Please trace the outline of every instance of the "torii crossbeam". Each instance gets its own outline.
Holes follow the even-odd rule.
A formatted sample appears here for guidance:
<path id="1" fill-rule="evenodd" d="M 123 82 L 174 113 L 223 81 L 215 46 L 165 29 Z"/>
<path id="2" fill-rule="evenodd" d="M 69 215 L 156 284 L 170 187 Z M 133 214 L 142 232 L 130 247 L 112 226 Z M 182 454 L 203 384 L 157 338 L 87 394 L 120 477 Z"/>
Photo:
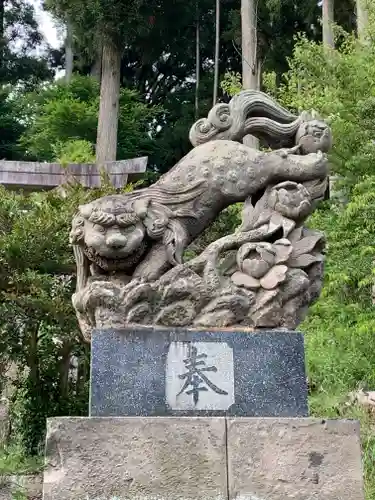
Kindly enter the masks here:
<path id="1" fill-rule="evenodd" d="M 19 189 L 37 191 L 55 188 L 71 180 L 81 183 L 84 187 L 93 188 L 101 186 L 102 172 L 106 173 L 115 188 L 120 188 L 126 185 L 128 180 L 132 180 L 146 171 L 148 157 L 141 157 L 133 159 L 106 162 L 102 169 L 95 164 L 69 164 L 65 166 L 58 163 L 48 163 L 16 161 L 0 161 L 0 183 L 6 187 L 12 189 Z"/>

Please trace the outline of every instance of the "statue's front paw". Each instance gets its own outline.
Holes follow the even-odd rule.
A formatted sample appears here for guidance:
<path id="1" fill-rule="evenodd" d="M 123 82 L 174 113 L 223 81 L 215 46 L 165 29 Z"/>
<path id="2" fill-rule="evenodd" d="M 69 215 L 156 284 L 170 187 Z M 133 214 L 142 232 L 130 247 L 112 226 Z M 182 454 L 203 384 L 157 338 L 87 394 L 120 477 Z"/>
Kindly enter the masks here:
<path id="1" fill-rule="evenodd" d="M 84 313 L 94 309 L 99 306 L 107 306 L 111 307 L 116 305 L 118 301 L 119 291 L 115 285 L 109 282 L 102 282 L 94 281 L 88 285 L 82 290 L 73 295 L 73 305 L 77 311 Z"/>

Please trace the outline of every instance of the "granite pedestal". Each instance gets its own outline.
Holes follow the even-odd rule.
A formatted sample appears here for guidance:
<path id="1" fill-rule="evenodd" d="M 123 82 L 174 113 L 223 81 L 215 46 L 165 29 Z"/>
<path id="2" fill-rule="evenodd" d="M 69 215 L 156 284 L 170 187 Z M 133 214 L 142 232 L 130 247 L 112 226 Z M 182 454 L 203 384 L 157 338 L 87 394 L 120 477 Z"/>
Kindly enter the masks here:
<path id="1" fill-rule="evenodd" d="M 300 417 L 308 415 L 303 336 L 299 333 L 286 331 L 204 331 L 181 329 L 164 329 L 149 327 L 136 327 L 123 330 L 95 330 L 92 337 L 91 388 L 90 408 L 91 416 L 262 416 Z"/>
<path id="2" fill-rule="evenodd" d="M 117 417 L 113 418 L 55 418 L 48 421 L 43 500 L 313 500 L 364 500 L 358 424 L 350 421 L 324 421 L 316 419 L 202 418 Z"/>

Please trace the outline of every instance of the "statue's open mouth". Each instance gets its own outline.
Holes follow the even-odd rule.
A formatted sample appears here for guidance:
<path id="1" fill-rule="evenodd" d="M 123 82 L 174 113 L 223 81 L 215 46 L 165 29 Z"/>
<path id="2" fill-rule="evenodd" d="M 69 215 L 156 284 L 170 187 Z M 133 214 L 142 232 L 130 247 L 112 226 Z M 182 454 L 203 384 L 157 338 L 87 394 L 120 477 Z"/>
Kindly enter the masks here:
<path id="1" fill-rule="evenodd" d="M 133 252 L 122 258 L 110 258 L 101 255 L 94 249 L 85 245 L 84 252 L 88 259 L 93 262 L 98 266 L 104 271 L 109 271 L 120 270 L 124 271 L 131 270 L 137 265 L 140 259 L 144 254 L 148 247 L 147 241 L 142 241 L 141 243 Z"/>

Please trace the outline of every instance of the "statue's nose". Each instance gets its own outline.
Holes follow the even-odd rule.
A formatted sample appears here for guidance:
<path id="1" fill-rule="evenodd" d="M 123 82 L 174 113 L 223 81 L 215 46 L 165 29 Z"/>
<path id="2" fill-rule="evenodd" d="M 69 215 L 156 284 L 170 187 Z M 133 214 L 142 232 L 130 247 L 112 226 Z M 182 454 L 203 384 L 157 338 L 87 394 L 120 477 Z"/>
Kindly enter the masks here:
<path id="1" fill-rule="evenodd" d="M 127 241 L 125 236 L 124 236 L 120 234 L 115 234 L 117 235 L 110 235 L 106 240 L 106 242 L 109 247 L 117 249 L 125 246 Z"/>

